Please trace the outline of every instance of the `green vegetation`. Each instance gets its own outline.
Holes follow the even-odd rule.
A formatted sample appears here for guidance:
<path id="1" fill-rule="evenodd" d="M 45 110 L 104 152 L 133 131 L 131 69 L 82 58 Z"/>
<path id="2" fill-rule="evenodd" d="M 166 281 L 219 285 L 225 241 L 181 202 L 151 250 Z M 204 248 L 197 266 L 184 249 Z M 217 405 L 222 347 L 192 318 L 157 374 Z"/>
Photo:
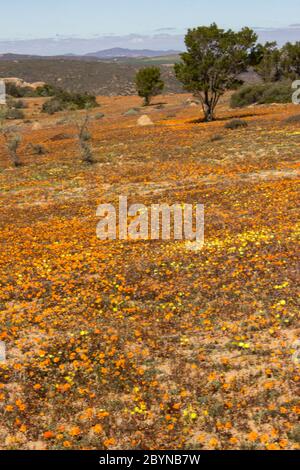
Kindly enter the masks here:
<path id="1" fill-rule="evenodd" d="M 53 114 L 57 112 L 67 110 L 72 111 L 84 109 L 93 108 L 98 106 L 95 96 L 90 94 L 84 93 L 85 94 L 78 93 L 74 93 L 68 92 L 64 90 L 56 90 L 55 95 L 49 100 L 45 102 L 42 108 L 42 111 L 49 114 Z"/>
<path id="2" fill-rule="evenodd" d="M 281 67 L 283 76 L 292 80 L 299 79 L 300 75 L 300 41 L 293 44 L 289 43 L 285 44 L 281 51 Z"/>
<path id="3" fill-rule="evenodd" d="M 281 57 L 280 51 L 277 47 L 277 42 L 268 42 L 264 45 L 258 44 L 252 52 L 251 58 L 254 66 L 254 69 L 262 79 L 266 83 L 279 80 L 282 74 L 281 69 L 280 63 Z"/>
<path id="4" fill-rule="evenodd" d="M 150 104 L 151 98 L 161 93 L 164 87 L 164 83 L 161 78 L 161 73 L 158 67 L 152 66 L 154 67 L 147 67 L 139 70 L 136 76 L 136 86 L 138 93 L 140 97 L 144 98 L 144 105 L 147 106 Z"/>
<path id="5" fill-rule="evenodd" d="M 31 87 L 22 87 L 18 86 L 14 83 L 10 82 L 6 83 L 6 94 L 9 96 L 16 98 L 37 97 L 41 96 L 42 97 L 49 97 L 54 95 L 56 91 L 55 87 L 54 87 L 50 85 L 46 84 L 35 89 Z"/>
<path id="6" fill-rule="evenodd" d="M 36 96 L 45 97 L 50 97 L 55 95 L 57 90 L 54 86 L 48 84 L 44 84 L 46 85 L 41 86 L 36 89 Z"/>
<path id="7" fill-rule="evenodd" d="M 242 72 L 246 71 L 250 62 L 250 56 L 257 39 L 257 35 L 249 28 L 245 28 L 238 32 L 220 29 L 215 23 L 207 27 L 201 27 L 189 30 L 185 38 L 185 42 L 187 49 L 186 53 L 181 54 L 182 61 L 175 65 L 175 73 L 177 77 L 183 84 L 185 89 L 193 93 L 200 100 L 206 121 L 211 121 L 215 119 L 215 109 L 220 98 L 226 90 L 231 89 L 236 85 L 239 76 Z"/>
<path id="8" fill-rule="evenodd" d="M 11 120 L 24 119 L 24 114 L 22 110 L 25 106 L 26 105 L 21 105 L 20 101 L 14 102 L 8 100 L 7 104 L 5 105 L 0 106 L 0 120 Z"/>
<path id="9" fill-rule="evenodd" d="M 293 44 L 289 42 L 284 45 L 281 49 L 278 47 L 276 42 L 268 42 L 264 45 L 258 44 L 253 48 L 251 55 L 251 65 L 253 65 L 255 70 L 260 76 L 264 82 L 273 82 L 285 79 L 296 80 L 300 75 L 300 43 L 299 41 Z"/>
<path id="10" fill-rule="evenodd" d="M 282 103 L 286 103 L 291 102 L 292 91 L 290 82 L 278 82 L 272 83 L 250 85 L 246 85 L 242 86 L 239 90 L 234 93 L 231 98 L 231 107 L 235 108 L 247 106 L 254 104 L 263 104 Z"/>
<path id="11" fill-rule="evenodd" d="M 240 128 L 244 128 L 248 127 L 248 125 L 246 121 L 241 119 L 233 119 L 227 123 L 226 124 L 224 127 L 226 128 L 224 129 L 235 130 Z"/>
<path id="12" fill-rule="evenodd" d="M 15 100 L 11 98 L 8 98 L 7 101 L 7 105 L 12 108 L 19 109 L 25 109 L 27 108 L 27 104 L 22 100 L 21 99 Z"/>

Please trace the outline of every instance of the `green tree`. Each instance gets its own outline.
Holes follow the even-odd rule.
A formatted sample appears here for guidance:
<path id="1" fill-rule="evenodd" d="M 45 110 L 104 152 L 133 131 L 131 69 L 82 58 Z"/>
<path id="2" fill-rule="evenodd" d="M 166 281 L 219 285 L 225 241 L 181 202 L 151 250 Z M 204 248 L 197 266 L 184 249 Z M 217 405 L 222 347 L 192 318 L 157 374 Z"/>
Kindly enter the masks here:
<path id="1" fill-rule="evenodd" d="M 282 73 L 286 78 L 294 80 L 300 78 L 300 41 L 293 44 L 289 42 L 285 44 L 281 50 L 281 61 L 280 65 L 281 67 Z"/>
<path id="2" fill-rule="evenodd" d="M 271 82 L 279 80 L 281 75 L 280 70 L 280 60 L 281 54 L 276 42 L 267 42 L 263 45 L 259 43 L 252 52 L 251 55 L 251 65 L 254 65 L 254 69 L 260 76 L 264 82 Z"/>
<path id="3" fill-rule="evenodd" d="M 181 54 L 181 62 L 175 65 L 175 72 L 177 77 L 183 84 L 186 90 L 191 92 L 200 100 L 206 121 L 211 121 L 215 119 L 215 109 L 220 98 L 225 91 L 234 87 L 238 82 L 239 75 L 247 69 L 250 59 L 250 54 L 257 40 L 257 35 L 249 28 L 245 28 L 238 32 L 220 29 L 215 23 L 207 27 L 204 26 L 189 30 L 185 38 L 185 43 L 187 48 L 187 52 Z"/>
<path id="4" fill-rule="evenodd" d="M 147 106 L 149 105 L 152 97 L 157 95 L 161 93 L 164 87 L 164 83 L 161 78 L 161 73 L 159 67 L 149 67 L 141 69 L 137 72 L 136 77 L 136 86 L 138 94 L 140 97 L 144 98 L 144 105 Z"/>

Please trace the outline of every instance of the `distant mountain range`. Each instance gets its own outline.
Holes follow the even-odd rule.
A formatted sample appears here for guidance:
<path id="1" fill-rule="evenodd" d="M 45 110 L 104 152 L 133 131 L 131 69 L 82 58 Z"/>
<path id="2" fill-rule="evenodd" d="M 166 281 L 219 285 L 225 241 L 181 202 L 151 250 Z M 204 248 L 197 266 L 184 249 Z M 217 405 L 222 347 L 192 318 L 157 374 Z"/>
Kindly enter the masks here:
<path id="1" fill-rule="evenodd" d="M 42 56 L 38 55 L 18 54 L 12 53 L 0 54 L 0 60 L 5 60 L 32 59 L 36 58 L 41 59 L 53 58 L 70 59 L 75 59 L 96 60 L 94 59 L 103 60 L 123 59 L 156 58 L 170 56 L 175 56 L 181 53 L 180 51 L 172 50 L 156 50 L 146 49 L 140 50 L 121 48 L 113 48 L 81 55 L 74 54 L 72 53 L 54 56 Z"/>
<path id="2" fill-rule="evenodd" d="M 100 51 L 102 56 L 104 52 L 107 59 L 111 59 L 114 55 L 121 56 L 121 60 L 130 59 L 136 59 L 135 54 L 144 54 L 149 58 L 148 51 L 154 52 L 154 54 L 168 54 L 178 50 L 181 51 L 185 49 L 184 36 L 186 31 L 182 30 L 177 30 L 170 32 L 164 31 L 148 34 L 136 34 L 134 33 L 123 35 L 112 34 L 108 35 L 97 35 L 87 38 L 72 36 L 60 36 L 44 38 L 10 39 L 0 38 L 0 54 L 10 53 L 37 56 L 69 56 L 73 54 L 81 57 L 87 54 L 91 57 L 99 53 L 94 51 Z M 277 41 L 280 46 L 288 41 L 293 42 L 300 40 L 300 24 L 294 24 L 286 27 L 270 28 L 266 27 L 254 28 L 259 38 L 259 42 L 265 43 L 267 41 Z M 128 56 L 129 52 L 133 51 L 134 56 Z M 138 46 L 139 50 L 135 51 Z"/>
<path id="3" fill-rule="evenodd" d="M 165 51 L 161 50 L 159 51 L 147 49 L 138 50 L 122 48 L 112 48 L 92 53 L 85 54 L 85 56 L 90 57 L 96 57 L 102 59 L 123 58 L 121 57 L 130 58 L 155 57 L 174 55 L 181 53 L 175 50 L 167 50 Z"/>

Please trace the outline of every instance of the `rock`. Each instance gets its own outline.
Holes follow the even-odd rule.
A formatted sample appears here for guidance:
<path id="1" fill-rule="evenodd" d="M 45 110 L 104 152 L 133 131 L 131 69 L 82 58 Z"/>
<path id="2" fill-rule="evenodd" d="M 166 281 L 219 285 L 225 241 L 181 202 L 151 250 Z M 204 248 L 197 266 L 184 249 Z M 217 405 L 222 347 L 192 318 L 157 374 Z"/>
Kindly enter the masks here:
<path id="1" fill-rule="evenodd" d="M 34 122 L 32 126 L 32 130 L 35 131 L 42 129 L 42 125 L 37 121 L 35 122 Z"/>
<path id="2" fill-rule="evenodd" d="M 150 126 L 154 124 L 148 115 L 144 115 L 142 116 L 138 119 L 137 124 L 140 126 Z"/>
<path id="3" fill-rule="evenodd" d="M 123 114 L 125 116 L 134 116 L 139 114 L 139 110 L 135 108 L 132 108 L 130 109 Z"/>
<path id="4" fill-rule="evenodd" d="M 102 113 L 98 113 L 95 115 L 95 119 L 101 119 L 105 117 L 106 116 Z"/>
<path id="5" fill-rule="evenodd" d="M 196 99 L 190 98 L 189 98 L 183 103 L 186 105 L 192 106 L 196 106 L 200 105 L 200 101 Z"/>
<path id="6" fill-rule="evenodd" d="M 30 88 L 34 90 L 45 85 L 46 83 L 41 81 L 37 82 L 29 83 L 22 79 L 15 77 L 9 77 L 3 79 L 5 83 L 9 84 L 13 84 L 19 88 Z"/>

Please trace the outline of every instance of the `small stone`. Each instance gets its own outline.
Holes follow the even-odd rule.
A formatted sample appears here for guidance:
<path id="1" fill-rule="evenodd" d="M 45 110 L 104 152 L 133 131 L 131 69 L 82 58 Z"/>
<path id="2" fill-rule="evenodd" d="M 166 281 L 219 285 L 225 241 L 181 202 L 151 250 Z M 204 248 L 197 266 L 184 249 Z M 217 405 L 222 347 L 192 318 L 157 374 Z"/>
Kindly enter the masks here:
<path id="1" fill-rule="evenodd" d="M 139 114 L 139 112 L 136 108 L 132 108 L 130 109 L 123 114 L 125 116 L 134 116 Z"/>
<path id="2" fill-rule="evenodd" d="M 140 126 L 150 126 L 154 124 L 150 118 L 149 116 L 145 115 L 142 116 L 138 119 L 137 124 Z"/>
<path id="3" fill-rule="evenodd" d="M 32 130 L 34 131 L 42 129 L 42 128 L 41 124 L 37 121 L 32 125 Z"/>

